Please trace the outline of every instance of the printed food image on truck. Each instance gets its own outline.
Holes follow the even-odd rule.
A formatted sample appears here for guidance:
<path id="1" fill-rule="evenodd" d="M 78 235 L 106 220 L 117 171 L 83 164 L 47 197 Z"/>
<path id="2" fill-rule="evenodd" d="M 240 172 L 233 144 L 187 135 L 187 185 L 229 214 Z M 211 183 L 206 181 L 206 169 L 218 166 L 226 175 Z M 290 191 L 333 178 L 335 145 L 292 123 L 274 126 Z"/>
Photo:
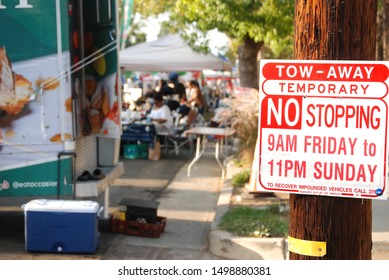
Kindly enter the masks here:
<path id="1" fill-rule="evenodd" d="M 31 95 L 33 94 L 32 83 L 22 76 L 17 74 L 12 71 L 12 66 L 10 61 L 6 54 L 5 47 L 0 47 L 0 110 L 0 114 L 17 115 L 22 110 L 24 106 L 29 100 Z"/>

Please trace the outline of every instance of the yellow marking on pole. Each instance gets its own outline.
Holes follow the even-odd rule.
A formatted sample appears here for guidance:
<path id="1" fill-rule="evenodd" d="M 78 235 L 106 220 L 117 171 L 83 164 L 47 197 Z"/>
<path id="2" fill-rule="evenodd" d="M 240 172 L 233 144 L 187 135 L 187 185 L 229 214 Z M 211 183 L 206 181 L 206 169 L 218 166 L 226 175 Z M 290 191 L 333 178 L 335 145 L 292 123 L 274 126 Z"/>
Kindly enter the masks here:
<path id="1" fill-rule="evenodd" d="M 326 242 L 320 241 L 312 241 L 299 239 L 288 236 L 288 247 L 289 251 L 297 254 L 316 257 L 321 257 L 325 255 L 326 255 Z"/>

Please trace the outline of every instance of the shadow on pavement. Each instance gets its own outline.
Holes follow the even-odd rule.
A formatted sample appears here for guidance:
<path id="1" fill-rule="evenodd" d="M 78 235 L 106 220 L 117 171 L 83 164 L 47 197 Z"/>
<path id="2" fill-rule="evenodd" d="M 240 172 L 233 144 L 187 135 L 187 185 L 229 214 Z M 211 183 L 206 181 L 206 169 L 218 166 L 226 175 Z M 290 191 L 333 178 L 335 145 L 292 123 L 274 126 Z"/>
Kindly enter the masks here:
<path id="1" fill-rule="evenodd" d="M 20 259 L 18 260 L 35 259 L 47 260 L 52 259 L 101 259 L 103 254 L 112 244 L 113 238 L 117 235 L 109 232 L 108 220 L 99 220 L 99 226 L 100 235 L 99 248 L 92 254 L 81 255 L 63 254 L 37 253 L 25 252 L 25 245 L 24 213 L 21 206 L 29 201 L 41 197 L 21 198 L 6 198 L 0 198 L 0 259 L 3 260 Z M 138 159 L 133 160 L 120 158 L 124 165 L 124 174 L 114 182 L 110 189 L 110 207 L 114 208 L 119 206 L 120 200 L 124 197 L 132 197 L 142 199 L 153 199 L 158 196 L 163 189 L 169 184 L 179 170 L 187 161 L 186 157 L 179 155 L 162 155 L 161 160 L 153 161 Z"/>

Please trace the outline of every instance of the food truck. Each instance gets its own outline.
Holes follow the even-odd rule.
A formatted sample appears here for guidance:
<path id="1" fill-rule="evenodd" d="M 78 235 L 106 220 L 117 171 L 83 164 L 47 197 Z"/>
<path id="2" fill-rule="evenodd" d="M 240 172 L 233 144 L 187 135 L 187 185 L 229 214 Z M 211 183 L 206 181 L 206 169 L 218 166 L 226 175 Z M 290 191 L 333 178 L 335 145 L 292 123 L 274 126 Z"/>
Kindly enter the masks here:
<path id="1" fill-rule="evenodd" d="M 122 173 L 122 165 L 118 161 L 121 129 L 120 118 L 120 85 L 118 61 L 117 24 L 117 1 L 111 0 L 0 0 L 0 193 L 0 197 L 58 197 L 69 196 L 75 198 L 98 197 L 102 195 L 106 206 L 108 202 L 108 188 L 112 181 Z"/>

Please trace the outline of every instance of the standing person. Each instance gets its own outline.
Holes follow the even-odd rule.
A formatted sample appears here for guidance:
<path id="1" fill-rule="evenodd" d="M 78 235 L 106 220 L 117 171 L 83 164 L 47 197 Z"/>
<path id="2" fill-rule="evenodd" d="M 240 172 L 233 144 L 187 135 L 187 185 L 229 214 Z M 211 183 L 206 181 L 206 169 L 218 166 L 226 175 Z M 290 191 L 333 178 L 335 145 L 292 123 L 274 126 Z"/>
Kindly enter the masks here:
<path id="1" fill-rule="evenodd" d="M 169 87 L 171 87 L 173 96 L 173 99 L 179 101 L 181 100 L 183 95 L 186 95 L 186 89 L 184 85 L 179 81 L 179 75 L 175 72 L 171 72 L 169 75 Z"/>
<path id="2" fill-rule="evenodd" d="M 193 80 L 192 79 L 189 83 L 189 87 L 190 93 L 189 91 L 190 97 L 191 98 L 187 101 L 195 107 L 199 114 L 204 115 L 205 103 L 204 97 L 198 84 L 197 81 Z"/>
<path id="3" fill-rule="evenodd" d="M 158 84 L 155 89 L 156 92 L 164 97 L 170 98 L 173 93 L 173 91 L 168 85 L 167 81 L 162 79 L 158 81 Z"/>
<path id="4" fill-rule="evenodd" d="M 156 130 L 157 134 L 160 133 L 164 133 L 168 132 L 168 133 L 172 130 L 173 126 L 173 119 L 169 107 L 163 103 L 163 99 L 162 95 L 158 94 L 154 96 L 154 104 L 152 109 L 148 116 L 150 119 L 155 125 Z"/>

